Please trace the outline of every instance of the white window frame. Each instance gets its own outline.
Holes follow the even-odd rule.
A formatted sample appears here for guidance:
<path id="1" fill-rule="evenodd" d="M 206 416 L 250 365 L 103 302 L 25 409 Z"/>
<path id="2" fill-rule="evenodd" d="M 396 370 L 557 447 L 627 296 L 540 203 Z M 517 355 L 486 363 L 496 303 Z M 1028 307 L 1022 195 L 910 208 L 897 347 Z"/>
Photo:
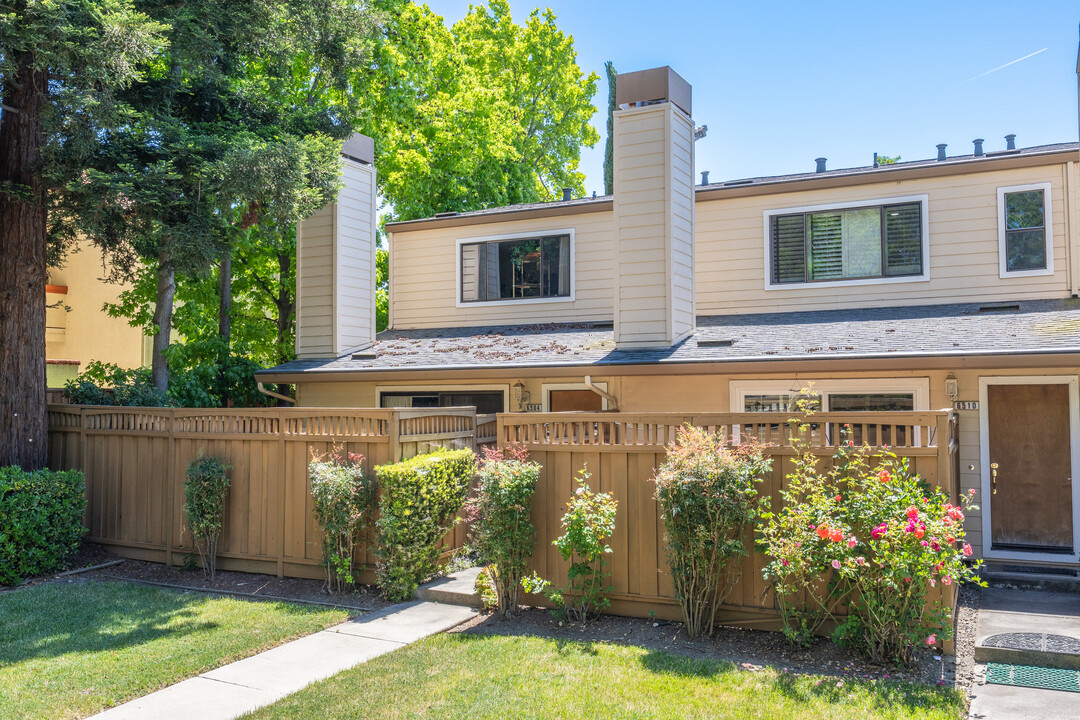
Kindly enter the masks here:
<path id="1" fill-rule="evenodd" d="M 813 391 L 823 397 L 834 394 L 852 394 L 867 393 L 878 394 L 907 392 L 913 395 L 914 411 L 928 411 L 930 395 L 929 377 L 914 377 L 908 378 L 795 379 L 777 380 L 730 380 L 730 405 L 732 413 L 745 413 L 745 399 L 747 395 L 782 395 L 793 394 L 792 387 L 804 388 L 811 385 Z"/>
<path id="2" fill-rule="evenodd" d="M 982 514 L 982 557 L 989 560 L 1045 561 L 1057 564 L 1075 564 L 1080 547 L 1080 384 L 1076 375 L 1058 376 L 983 376 L 979 378 L 979 423 L 981 495 L 978 499 Z M 1069 388 L 1069 403 L 1072 487 L 1073 554 L 1029 552 L 1015 550 L 992 550 L 992 488 L 990 466 L 988 386 L 994 384 L 1066 384 Z"/>
<path id="3" fill-rule="evenodd" d="M 456 282 L 455 293 L 456 308 L 489 307 L 493 306 L 505 307 L 529 304 L 574 302 L 576 294 L 575 259 L 575 232 L 573 228 L 560 228 L 558 229 L 540 229 L 531 231 L 464 238 L 457 238 L 454 257 Z M 530 238 L 539 238 L 552 235 L 569 235 L 570 267 L 570 295 L 565 297 L 506 299 L 482 301 L 463 302 L 461 298 L 462 275 L 461 260 L 461 245 Z"/>
<path id="4" fill-rule="evenodd" d="M 997 187 L 999 273 L 999 277 L 1003 279 L 1054 275 L 1053 249 L 1054 247 L 1051 182 L 1043 182 L 1023 185 Z M 1009 271 L 1007 267 L 1006 239 L 1007 231 L 1005 214 L 1005 194 L 1022 192 L 1042 189 L 1044 201 L 1044 237 L 1046 245 L 1046 268 L 1042 269 Z"/>
<path id="5" fill-rule="evenodd" d="M 384 393 L 403 393 L 430 394 L 442 392 L 481 392 L 502 391 L 504 403 L 504 412 L 511 412 L 510 395 L 510 384 L 455 384 L 449 385 L 441 384 L 439 385 L 395 385 L 385 386 L 377 385 L 375 389 L 376 397 L 376 407 L 382 408 L 381 402 Z"/>
<path id="6" fill-rule="evenodd" d="M 592 390 L 584 383 L 544 383 L 542 386 L 542 404 L 543 412 L 547 413 L 551 412 L 550 405 L 550 392 L 553 390 Z M 595 386 L 607 392 L 609 387 L 607 382 L 594 382 Z M 608 410 L 608 399 L 601 396 L 602 402 L 602 410 Z"/>
<path id="7" fill-rule="evenodd" d="M 765 210 L 763 214 L 764 256 L 764 290 L 771 291 L 816 288 L 848 287 L 867 285 L 926 282 L 930 281 L 930 261 L 929 194 L 893 197 L 814 205 L 772 209 Z M 811 213 L 830 210 L 838 210 L 906 203 L 921 202 L 921 214 L 922 274 L 904 276 L 809 282 L 774 283 L 772 275 L 772 220 L 773 216 L 801 213 Z"/>

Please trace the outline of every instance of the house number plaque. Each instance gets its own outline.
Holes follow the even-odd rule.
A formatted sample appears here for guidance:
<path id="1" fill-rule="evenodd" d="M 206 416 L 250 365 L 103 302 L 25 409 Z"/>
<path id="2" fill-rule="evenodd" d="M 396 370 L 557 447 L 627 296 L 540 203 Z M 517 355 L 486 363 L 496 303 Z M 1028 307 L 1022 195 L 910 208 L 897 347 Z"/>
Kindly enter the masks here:
<path id="1" fill-rule="evenodd" d="M 979 401 L 955 401 L 953 404 L 954 409 L 959 411 L 962 410 L 979 410 Z"/>

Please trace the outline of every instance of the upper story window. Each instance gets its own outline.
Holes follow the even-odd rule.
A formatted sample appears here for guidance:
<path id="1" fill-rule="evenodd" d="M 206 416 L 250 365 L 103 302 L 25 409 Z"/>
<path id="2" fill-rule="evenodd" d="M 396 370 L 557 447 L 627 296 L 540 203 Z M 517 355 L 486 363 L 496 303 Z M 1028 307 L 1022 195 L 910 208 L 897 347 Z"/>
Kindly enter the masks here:
<path id="1" fill-rule="evenodd" d="M 486 240 L 459 240 L 459 304 L 537 300 L 572 299 L 572 233 L 565 230 L 549 234 L 511 237 Z"/>
<path id="2" fill-rule="evenodd" d="M 817 283 L 833 285 L 866 282 L 928 280 L 927 257 L 927 196 L 919 196 L 855 203 L 766 211 L 767 250 L 769 261 L 768 288 Z"/>
<path id="3" fill-rule="evenodd" d="M 1049 183 L 998 188 L 999 254 L 999 273 L 1002 278 L 1009 277 L 1053 274 L 1052 216 Z"/>

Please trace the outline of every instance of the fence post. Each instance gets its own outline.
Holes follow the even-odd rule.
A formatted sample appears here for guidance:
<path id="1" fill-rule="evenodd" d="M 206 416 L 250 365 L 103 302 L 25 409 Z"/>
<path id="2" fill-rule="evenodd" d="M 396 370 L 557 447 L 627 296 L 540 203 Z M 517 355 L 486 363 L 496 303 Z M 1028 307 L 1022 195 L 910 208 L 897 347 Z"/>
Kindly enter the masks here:
<path id="1" fill-rule="evenodd" d="M 277 550 L 276 569 L 278 578 L 284 578 L 284 560 L 287 528 L 285 512 L 286 501 L 285 497 L 287 472 L 286 463 L 286 429 L 288 421 L 289 408 L 278 408 L 277 421 L 278 447 L 277 480 L 276 486 L 282 499 L 280 505 L 280 530 L 279 546 Z M 305 441 L 304 450 L 305 475 L 310 454 L 309 443 Z"/>
<path id="2" fill-rule="evenodd" d="M 82 471 L 84 480 L 84 491 L 87 497 L 87 501 L 86 508 L 84 512 L 84 526 L 90 529 L 91 509 L 90 498 L 91 494 L 90 483 L 86 481 L 89 476 L 87 458 L 86 425 L 86 419 L 85 408 L 79 407 L 79 469 Z"/>
<path id="3" fill-rule="evenodd" d="M 955 481 L 952 470 L 954 465 L 951 461 L 952 443 L 950 423 L 954 411 L 939 413 L 936 419 L 935 436 L 937 451 L 937 462 L 938 484 L 949 496 L 951 500 L 955 498 Z"/>
<path id="4" fill-rule="evenodd" d="M 398 463 L 402 458 L 402 450 L 400 440 L 400 419 L 398 410 L 390 410 L 390 412 L 387 429 L 388 435 L 390 463 Z"/>
<path id="5" fill-rule="evenodd" d="M 166 501 L 164 505 L 167 513 L 166 524 L 167 533 L 166 548 L 166 567 L 173 567 L 173 548 L 176 529 L 176 518 L 177 512 L 175 487 L 176 481 L 176 459 L 174 428 L 174 418 L 173 411 L 169 409 L 166 419 L 168 427 L 166 458 L 167 456 L 168 468 L 165 475 L 166 487 Z"/>

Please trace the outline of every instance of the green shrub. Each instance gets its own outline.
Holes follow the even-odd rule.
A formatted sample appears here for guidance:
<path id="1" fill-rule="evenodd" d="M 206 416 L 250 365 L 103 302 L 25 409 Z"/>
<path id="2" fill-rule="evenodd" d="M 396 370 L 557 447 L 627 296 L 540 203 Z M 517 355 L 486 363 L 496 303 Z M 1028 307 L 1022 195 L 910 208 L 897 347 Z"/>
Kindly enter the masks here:
<path id="1" fill-rule="evenodd" d="M 85 530 L 82 522 L 86 503 L 83 474 L 78 471 L 53 471 L 43 470 L 27 472 L 15 466 L 0 468 L 0 584 L 14 585 L 26 578 L 61 569 L 65 561 L 76 549 Z"/>
<path id="2" fill-rule="evenodd" d="M 314 515 L 323 531 L 323 562 L 327 570 L 327 588 L 331 593 L 355 582 L 353 555 L 358 536 L 368 524 L 375 508 L 376 488 L 375 478 L 363 471 L 363 457 L 355 453 L 342 453 L 341 448 L 335 448 L 329 456 L 313 456 L 308 468 Z"/>
<path id="3" fill-rule="evenodd" d="M 230 484 L 227 474 L 228 467 L 215 458 L 200 455 L 188 467 L 184 484 L 186 518 L 205 572 L 213 579 L 216 574 L 216 550 L 222 528 L 224 504 Z"/>
<path id="4" fill-rule="evenodd" d="M 561 519 L 563 534 L 553 541 L 563 560 L 570 562 L 566 586 L 560 591 L 549 590 L 550 582 L 535 574 L 522 580 L 522 585 L 527 592 L 537 594 L 546 592 L 548 599 L 560 607 L 555 614 L 584 622 L 599 614 L 611 604 L 605 593 L 612 588 L 604 586 L 606 556 L 613 551 L 608 541 L 614 532 L 617 502 L 610 493 L 594 493 L 588 484 L 589 474 L 584 467 L 576 479 L 579 486 L 567 503 L 567 511 Z"/>
<path id="5" fill-rule="evenodd" d="M 840 620 L 834 640 L 857 648 L 874 662 L 912 661 L 915 648 L 947 638 L 952 628 L 949 607 L 927 601 L 932 588 L 976 579 L 978 563 L 968 566 L 963 560 L 972 553 L 964 538 L 964 512 L 975 507 L 967 495 L 954 507 L 940 488 L 928 488 L 903 460 L 886 450 L 855 446 L 848 438 L 850 430 L 844 425 L 841 442 L 829 470 L 818 470 L 816 457 L 803 443 L 797 443 L 794 469 L 781 493 L 783 508 L 771 513 L 764 498 L 758 536 L 771 560 L 763 571 L 779 599 L 788 637 L 803 644 L 827 620 L 837 620 L 834 609 L 847 602 L 847 617 Z"/>
<path id="6" fill-rule="evenodd" d="M 452 525 L 454 516 L 463 506 L 470 483 L 476 472 L 475 456 L 471 450 L 450 450 L 440 448 L 433 452 L 394 464 L 376 467 L 380 487 L 379 518 L 376 523 L 377 535 L 376 553 L 379 559 L 377 570 L 378 583 L 385 597 L 397 601 L 410 599 L 419 585 L 438 571 L 439 542 Z"/>
<path id="7" fill-rule="evenodd" d="M 743 531 L 754 516 L 756 491 L 754 485 L 772 464 L 762 456 L 761 447 L 745 445 L 733 449 L 727 447 L 723 437 L 688 425 L 679 429 L 675 444 L 668 449 L 666 458 L 656 474 L 656 498 L 661 508 L 665 531 L 665 549 L 687 633 L 691 637 L 712 633 L 716 611 L 739 579 L 741 567 L 740 559 L 747 554 Z"/>
<path id="8" fill-rule="evenodd" d="M 535 530 L 531 520 L 531 505 L 541 469 L 540 464 L 526 461 L 527 451 L 521 446 L 508 449 L 486 450 L 479 467 L 477 492 L 468 505 L 472 544 L 484 563 L 490 565 L 490 582 L 496 599 L 495 606 L 508 618 L 518 605 L 518 590 L 528 569 L 533 551 Z"/>
<path id="9" fill-rule="evenodd" d="M 151 381 L 149 368 L 124 369 L 114 364 L 91 361 L 76 379 L 67 381 L 64 388 L 64 396 L 71 404 L 82 405 L 127 406 L 136 407 L 168 407 L 176 404 L 168 395 L 156 389 Z"/>

